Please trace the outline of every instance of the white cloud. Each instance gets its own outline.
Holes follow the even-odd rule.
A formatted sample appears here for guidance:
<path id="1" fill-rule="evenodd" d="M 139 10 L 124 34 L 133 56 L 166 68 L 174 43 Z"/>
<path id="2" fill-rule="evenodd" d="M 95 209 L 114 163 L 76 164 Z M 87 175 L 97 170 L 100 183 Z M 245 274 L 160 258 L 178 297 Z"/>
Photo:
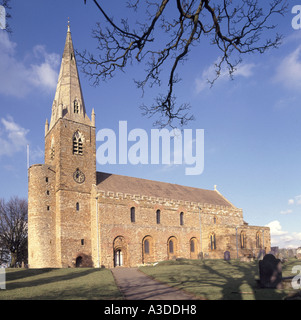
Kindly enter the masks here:
<path id="1" fill-rule="evenodd" d="M 6 118 L 0 118 L 0 146 L 1 144 L 0 152 L 0 156 L 7 156 L 9 157 L 21 151 L 23 151 L 25 155 L 27 151 L 27 145 L 30 145 L 30 161 L 34 163 L 43 159 L 44 155 L 44 151 L 38 146 L 31 147 L 30 142 L 27 137 L 29 130 L 24 128 L 18 124 L 14 120 L 9 114 Z M 14 167 L 8 163 L 4 168 L 8 171 L 13 171 Z"/>
<path id="2" fill-rule="evenodd" d="M 301 195 L 297 195 L 299 196 L 295 196 L 295 201 L 297 205 L 301 205 Z"/>
<path id="3" fill-rule="evenodd" d="M 196 93 L 199 93 L 210 86 L 210 85 L 207 80 L 211 81 L 216 78 L 216 69 L 215 64 L 213 64 L 203 71 L 201 77 L 195 79 L 195 87 Z M 255 64 L 249 63 L 250 64 L 244 63 L 242 63 L 237 66 L 235 72 L 232 74 L 235 76 L 241 76 L 247 78 L 251 77 L 253 74 L 253 70 L 255 66 Z M 228 79 L 229 79 L 229 73 L 228 69 L 224 66 L 220 72 L 220 74 L 218 80 L 220 81 L 224 81 Z"/>
<path id="4" fill-rule="evenodd" d="M 285 214 L 283 215 L 289 214 L 293 212 L 293 211 L 289 209 L 287 210 L 280 211 L 281 214 Z"/>
<path id="5" fill-rule="evenodd" d="M 1 146 L 0 151 L 0 157 L 4 155 L 10 156 L 19 151 L 23 149 L 26 150 L 26 147 L 29 142 L 26 136 L 29 130 L 23 128 L 15 122 L 11 116 L 7 116 L 7 119 L 1 118 L 0 137 L 0 142 Z"/>
<path id="6" fill-rule="evenodd" d="M 16 50 L 17 44 L 10 40 L 7 32 L 0 32 L 0 93 L 19 97 L 23 97 L 31 91 L 37 88 L 48 91 L 55 89 L 58 77 L 58 73 L 57 69 L 59 64 L 59 55 L 52 53 L 51 54 L 47 53 L 44 46 L 38 45 L 34 47 L 30 56 L 34 63 L 29 65 L 16 57 Z"/>
<path id="7" fill-rule="evenodd" d="M 295 201 L 293 200 L 295 199 L 289 199 L 288 201 L 288 205 L 293 205 Z"/>
<path id="8" fill-rule="evenodd" d="M 296 248 L 301 246 L 301 232 L 292 232 L 290 233 L 286 231 L 282 230 L 282 227 L 279 221 L 275 220 L 265 226 L 270 227 L 271 239 L 271 245 L 274 246 L 278 246 L 281 248 Z"/>
<path id="9" fill-rule="evenodd" d="M 282 230 L 282 227 L 279 221 L 278 220 L 274 220 L 276 221 L 273 221 L 266 225 L 266 226 L 270 228 L 270 232 L 271 236 L 276 236 L 283 235 L 287 234 L 287 232 Z"/>
<path id="10" fill-rule="evenodd" d="M 289 88 L 294 89 L 300 90 L 301 82 L 301 46 L 299 46 L 299 47 L 285 57 L 279 65 L 276 72 L 275 80 L 280 83 Z"/>

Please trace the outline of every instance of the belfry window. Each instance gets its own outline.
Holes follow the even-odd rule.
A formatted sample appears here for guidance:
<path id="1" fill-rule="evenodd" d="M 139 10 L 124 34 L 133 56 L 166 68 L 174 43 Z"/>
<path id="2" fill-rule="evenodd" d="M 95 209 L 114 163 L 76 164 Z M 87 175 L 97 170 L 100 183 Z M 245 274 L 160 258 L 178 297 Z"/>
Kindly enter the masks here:
<path id="1" fill-rule="evenodd" d="M 74 104 L 74 113 L 79 113 L 79 105 L 77 100 L 75 100 L 73 104 Z"/>
<path id="2" fill-rule="evenodd" d="M 79 131 L 76 131 L 74 135 L 73 136 L 73 154 L 77 154 L 82 155 L 83 153 L 83 140 L 82 136 Z"/>

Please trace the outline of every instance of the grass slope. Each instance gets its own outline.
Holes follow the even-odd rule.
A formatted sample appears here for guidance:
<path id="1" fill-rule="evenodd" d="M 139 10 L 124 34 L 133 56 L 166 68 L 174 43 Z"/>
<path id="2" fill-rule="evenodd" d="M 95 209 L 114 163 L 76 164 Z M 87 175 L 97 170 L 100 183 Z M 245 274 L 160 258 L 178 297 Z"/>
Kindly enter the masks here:
<path id="1" fill-rule="evenodd" d="M 114 279 L 110 270 L 104 269 L 79 268 L 75 269 L 71 269 L 6 269 L 6 290 L 0 290 L 0 300 L 8 299 L 11 300 L 21 299 L 48 300 L 73 300 L 77 299 L 86 300 L 100 300 L 123 299 L 115 283 Z"/>
<path id="2" fill-rule="evenodd" d="M 177 261 L 168 261 L 160 262 L 157 266 L 140 267 L 141 271 L 157 280 L 166 283 L 171 286 L 179 288 L 191 293 L 201 298 L 212 300 L 282 300 L 290 294 L 297 293 L 292 289 L 285 289 L 281 290 L 271 289 L 262 289 L 258 287 L 256 279 L 259 279 L 258 274 L 258 262 L 241 262 L 237 260 L 232 260 L 228 262 L 221 260 L 183 260 Z M 283 265 L 283 277 L 296 276 L 291 273 L 293 265 L 301 265 L 301 260 L 293 259 Z"/>

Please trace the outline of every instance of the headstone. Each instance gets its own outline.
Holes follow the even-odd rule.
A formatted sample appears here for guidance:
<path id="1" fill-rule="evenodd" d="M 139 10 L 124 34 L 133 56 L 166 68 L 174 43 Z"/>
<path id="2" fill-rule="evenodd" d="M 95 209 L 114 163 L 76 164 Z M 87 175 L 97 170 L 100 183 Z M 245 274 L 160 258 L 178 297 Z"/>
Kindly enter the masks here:
<path id="1" fill-rule="evenodd" d="M 225 251 L 224 254 L 224 259 L 225 261 L 229 261 L 230 259 L 230 252 L 229 251 Z"/>
<path id="2" fill-rule="evenodd" d="M 257 260 L 263 260 L 263 259 L 265 255 L 265 250 L 264 249 L 260 249 L 257 257 Z"/>
<path id="3" fill-rule="evenodd" d="M 282 284 L 281 285 L 282 277 L 282 265 L 280 259 L 276 259 L 273 254 L 268 254 L 264 256 L 263 260 L 259 260 L 259 269 L 260 283 L 261 287 L 266 288 L 281 288 Z"/>
<path id="4" fill-rule="evenodd" d="M 271 247 L 270 255 L 271 254 L 273 254 L 277 259 L 280 252 L 279 251 L 279 247 Z"/>

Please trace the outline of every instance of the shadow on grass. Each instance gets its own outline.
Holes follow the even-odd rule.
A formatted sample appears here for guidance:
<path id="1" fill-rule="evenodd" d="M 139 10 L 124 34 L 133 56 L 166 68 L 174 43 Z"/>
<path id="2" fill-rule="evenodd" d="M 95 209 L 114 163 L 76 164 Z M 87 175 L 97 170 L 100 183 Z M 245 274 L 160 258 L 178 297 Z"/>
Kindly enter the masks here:
<path id="1" fill-rule="evenodd" d="M 51 284 L 57 282 L 75 279 L 98 271 L 98 269 L 90 269 L 81 271 L 77 271 L 77 269 L 76 268 L 76 272 L 68 272 L 67 274 L 61 275 L 55 275 L 48 277 L 43 277 L 36 279 L 25 281 L 23 282 L 19 281 L 8 283 L 7 284 L 6 290 L 12 290 L 20 288 L 25 289 L 23 288 L 34 287 L 46 284 Z M 56 270 L 61 270 L 59 269 L 37 269 L 33 270 L 36 271 L 34 275 L 41 275 L 41 274 Z M 21 275 L 17 278 L 22 278 L 22 275 L 26 274 L 29 270 L 24 270 L 25 274 L 20 271 Z M 7 280 L 11 280 L 8 273 Z"/>
<path id="2" fill-rule="evenodd" d="M 152 269 L 145 269 L 146 273 L 153 277 L 165 282 L 170 286 L 179 288 L 204 298 L 212 300 L 220 299 L 227 300 L 241 300 L 245 299 L 264 300 L 283 300 L 288 294 L 288 290 L 264 289 L 260 288 L 256 280 L 258 277 L 258 262 L 240 262 L 236 260 L 232 260 L 228 262 L 221 260 L 205 260 L 201 261 L 197 260 L 178 261 L 163 263 Z"/>
<path id="3" fill-rule="evenodd" d="M 10 268 L 12 269 L 8 268 L 10 269 L 6 269 L 6 280 L 7 282 L 11 281 L 15 281 L 20 279 L 24 279 L 30 277 L 39 275 L 50 272 L 51 271 L 56 269 L 52 268 L 34 269 L 21 269 L 15 268 L 17 269 Z"/>
<path id="4" fill-rule="evenodd" d="M 8 271 L 7 274 L 6 290 L 0 290 L 0 300 L 6 300 L 80 300 L 121 300 L 122 296 L 115 284 L 111 271 L 107 269 L 86 268 L 70 269 L 49 269 L 27 269 L 23 270 L 17 269 Z"/>
<path id="5" fill-rule="evenodd" d="M 257 300 L 281 300 L 287 295 L 283 292 L 280 292 L 274 289 L 263 289 L 259 287 L 255 279 L 258 274 L 257 270 L 258 266 L 253 263 L 247 262 L 243 264 L 242 263 L 236 264 L 231 264 L 231 262 L 227 262 L 232 268 L 232 274 L 226 274 L 220 270 L 213 268 L 205 262 L 203 268 L 211 275 L 215 275 L 220 280 L 210 285 L 221 289 L 222 299 L 231 300 L 242 300 L 250 298 Z M 237 277 L 235 276 L 240 275 Z"/>

